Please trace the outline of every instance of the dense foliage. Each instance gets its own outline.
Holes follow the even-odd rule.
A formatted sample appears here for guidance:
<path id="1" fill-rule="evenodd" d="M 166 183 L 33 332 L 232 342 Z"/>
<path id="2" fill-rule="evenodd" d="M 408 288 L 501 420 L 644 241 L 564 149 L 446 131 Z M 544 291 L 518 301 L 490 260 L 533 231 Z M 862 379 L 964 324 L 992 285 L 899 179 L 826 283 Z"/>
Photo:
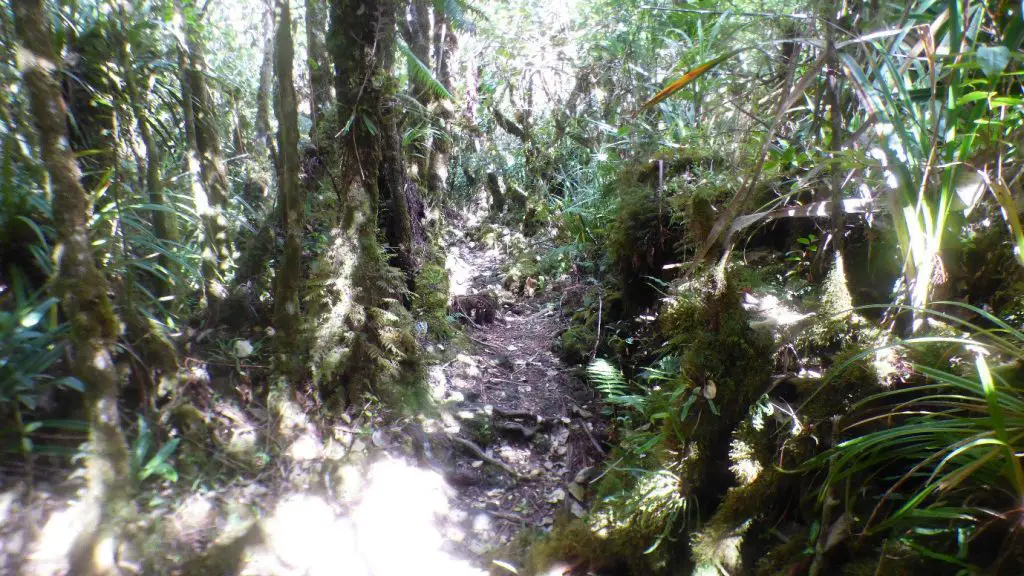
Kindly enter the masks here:
<path id="1" fill-rule="evenodd" d="M 41 467 L 68 470 L 84 455 L 98 531 L 76 538 L 71 567 L 93 573 L 105 534 L 130 534 L 146 492 L 186 478 L 194 489 L 222 487 L 292 461 L 301 433 L 367 415 L 395 421 L 431 412 L 426 369 L 459 344 L 467 314 L 451 301 L 445 249 L 454 229 L 506 255 L 504 291 L 552 301 L 569 326 L 554 338 L 559 355 L 601 396 L 611 431 L 599 444 L 610 452 L 588 489 L 591 509 L 495 553 L 537 574 L 564 560 L 581 573 L 714 574 L 1018 573 L 1024 569 L 1024 365 L 1024 163 L 1024 21 L 1021 4 L 1003 0 L 663 2 L 646 0 L 372 1 L 13 0 L 0 6 L 0 436 L 3 460 L 33 479 Z"/>

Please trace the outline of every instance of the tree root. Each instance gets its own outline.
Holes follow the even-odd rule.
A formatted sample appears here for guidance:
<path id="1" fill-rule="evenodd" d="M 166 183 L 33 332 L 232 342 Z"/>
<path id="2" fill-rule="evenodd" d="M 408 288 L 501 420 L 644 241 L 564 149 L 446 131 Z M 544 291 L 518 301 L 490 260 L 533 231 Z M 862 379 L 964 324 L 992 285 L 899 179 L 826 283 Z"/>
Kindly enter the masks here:
<path id="1" fill-rule="evenodd" d="M 501 469 L 515 478 L 521 478 L 524 477 L 502 461 L 487 455 L 481 448 L 471 441 L 454 435 L 449 435 L 450 439 L 468 450 L 480 459 Z"/>

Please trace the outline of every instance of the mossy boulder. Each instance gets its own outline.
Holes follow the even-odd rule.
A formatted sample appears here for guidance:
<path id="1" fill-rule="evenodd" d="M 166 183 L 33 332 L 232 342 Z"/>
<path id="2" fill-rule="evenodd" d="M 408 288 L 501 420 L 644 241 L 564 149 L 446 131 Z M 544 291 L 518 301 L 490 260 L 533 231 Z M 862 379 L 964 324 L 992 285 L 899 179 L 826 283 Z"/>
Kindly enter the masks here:
<path id="1" fill-rule="evenodd" d="M 564 331 L 556 345 L 556 351 L 561 359 L 569 364 L 581 364 L 585 363 L 594 349 L 597 342 L 597 336 L 594 329 L 585 325 L 575 325 Z"/>
<path id="2" fill-rule="evenodd" d="M 521 293 L 524 289 L 529 278 L 537 279 L 539 275 L 538 268 L 539 257 L 534 251 L 526 251 L 519 254 L 505 270 L 502 283 L 504 288 L 510 292 Z"/>
<path id="3" fill-rule="evenodd" d="M 614 195 L 619 198 L 618 214 L 609 234 L 608 248 L 621 282 L 621 291 L 628 306 L 634 310 L 645 308 L 656 302 L 659 293 L 651 284 L 649 278 L 662 278 L 664 273 L 663 267 L 672 255 L 673 246 L 681 236 L 681 229 L 672 223 L 670 207 L 652 186 L 638 181 L 636 171 L 624 170 L 617 179 L 607 186 L 604 193 Z"/>

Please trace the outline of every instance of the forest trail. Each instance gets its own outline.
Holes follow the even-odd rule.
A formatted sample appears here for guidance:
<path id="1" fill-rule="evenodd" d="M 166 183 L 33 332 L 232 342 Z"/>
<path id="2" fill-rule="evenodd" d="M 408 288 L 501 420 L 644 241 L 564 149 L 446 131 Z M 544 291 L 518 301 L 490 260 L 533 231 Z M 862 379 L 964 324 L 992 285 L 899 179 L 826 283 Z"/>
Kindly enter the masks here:
<path id="1" fill-rule="evenodd" d="M 373 434 L 350 443 L 348 459 L 327 494 L 300 492 L 282 496 L 260 523 L 261 541 L 245 551 L 243 574 L 331 574 L 391 576 L 410 574 L 486 574 L 495 561 L 503 562 L 502 548 L 525 529 L 552 528 L 557 518 L 585 515 L 587 486 L 605 452 L 600 443 L 608 434 L 595 393 L 552 353 L 552 345 L 564 327 L 558 294 L 548 297 L 514 296 L 501 288 L 502 254 L 458 235 L 448 247 L 453 296 L 482 297 L 498 304 L 493 321 L 467 321 L 462 351 L 449 349 L 457 344 L 432 344 L 449 359 L 428 369 L 436 410 L 390 424 L 373 424 Z"/>
<path id="2" fill-rule="evenodd" d="M 442 446 L 441 465 L 450 484 L 457 488 L 455 502 L 467 514 L 466 539 L 459 546 L 474 555 L 508 542 L 523 527 L 550 527 L 559 513 L 581 516 L 585 510 L 586 483 L 605 452 L 597 439 L 605 436 L 605 427 L 599 416 L 598 398 L 551 350 L 564 325 L 558 292 L 552 297 L 534 298 L 529 295 L 515 297 L 501 288 L 501 251 L 461 238 L 450 246 L 447 266 L 452 279 L 452 293 L 458 299 L 486 294 L 499 308 L 493 321 L 469 322 L 465 329 L 470 347 L 445 364 L 431 370 L 432 392 L 441 398 L 443 431 L 435 431 L 429 446 Z M 447 434 L 449 442 L 437 441 Z"/>

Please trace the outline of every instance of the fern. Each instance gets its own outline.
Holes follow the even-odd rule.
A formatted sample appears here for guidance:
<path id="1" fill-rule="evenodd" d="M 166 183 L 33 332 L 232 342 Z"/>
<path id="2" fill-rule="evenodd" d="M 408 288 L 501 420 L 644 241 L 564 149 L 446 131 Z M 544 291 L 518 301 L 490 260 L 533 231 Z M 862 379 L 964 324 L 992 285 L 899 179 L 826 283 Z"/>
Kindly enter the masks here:
<path id="1" fill-rule="evenodd" d="M 487 17 L 483 12 L 464 0 L 434 0 L 434 10 L 436 14 L 443 14 L 452 27 L 458 30 L 470 32 L 474 32 L 475 26 L 468 16 L 470 14 L 487 22 Z"/>
<path id="2" fill-rule="evenodd" d="M 628 390 L 627 382 L 621 371 L 615 366 L 606 360 L 601 358 L 596 358 L 588 365 L 587 370 L 588 377 L 598 390 L 608 397 L 612 397 L 624 395 Z"/>
<path id="3" fill-rule="evenodd" d="M 452 96 L 442 83 L 435 78 L 427 65 L 420 61 L 407 45 L 403 41 L 399 39 L 398 44 L 399 49 L 406 58 L 409 77 L 417 82 L 422 84 L 437 98 L 441 98 L 452 100 Z"/>
<path id="4" fill-rule="evenodd" d="M 618 368 L 606 360 L 598 358 L 592 361 L 587 368 L 588 377 L 593 384 L 605 397 L 607 403 L 625 407 L 635 410 L 643 415 L 647 409 L 648 399 L 646 394 L 634 394 L 630 393 L 631 386 L 622 373 Z"/>

